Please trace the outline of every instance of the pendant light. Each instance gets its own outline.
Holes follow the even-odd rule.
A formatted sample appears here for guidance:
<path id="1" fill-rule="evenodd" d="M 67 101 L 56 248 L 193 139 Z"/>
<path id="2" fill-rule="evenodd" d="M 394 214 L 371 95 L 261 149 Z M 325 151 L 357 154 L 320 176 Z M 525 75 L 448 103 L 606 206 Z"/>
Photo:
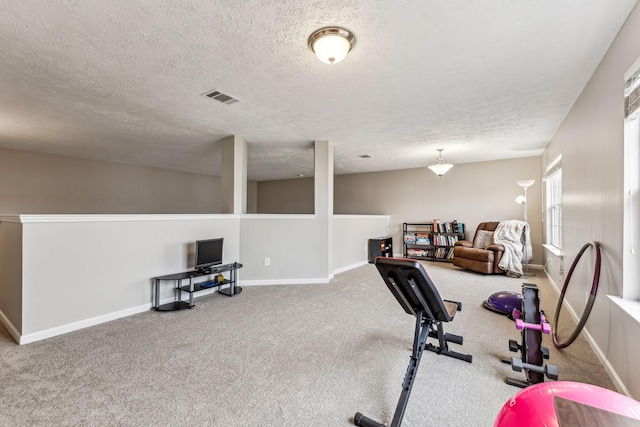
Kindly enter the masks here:
<path id="1" fill-rule="evenodd" d="M 443 159 L 442 158 L 442 153 L 443 149 L 437 149 L 438 153 L 438 158 L 436 163 L 427 167 L 437 175 L 440 176 L 444 175 L 447 171 L 453 167 L 453 165 L 449 163 L 445 163 Z"/>

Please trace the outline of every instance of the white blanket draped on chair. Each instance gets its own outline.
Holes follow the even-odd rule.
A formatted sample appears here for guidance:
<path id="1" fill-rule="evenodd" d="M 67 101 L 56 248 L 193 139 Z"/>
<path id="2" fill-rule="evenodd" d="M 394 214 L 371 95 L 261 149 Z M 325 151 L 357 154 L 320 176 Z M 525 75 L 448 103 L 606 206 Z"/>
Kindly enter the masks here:
<path id="1" fill-rule="evenodd" d="M 524 260 L 523 251 L 524 253 L 523 240 L 527 245 L 527 262 L 531 259 L 532 248 L 531 247 L 528 225 L 524 221 L 514 220 L 507 220 L 499 223 L 494 233 L 493 238 L 494 243 L 503 245 L 505 249 L 501 259 L 498 265 L 502 270 L 506 271 L 508 276 L 515 277 L 519 277 L 523 276 L 522 263 Z"/>

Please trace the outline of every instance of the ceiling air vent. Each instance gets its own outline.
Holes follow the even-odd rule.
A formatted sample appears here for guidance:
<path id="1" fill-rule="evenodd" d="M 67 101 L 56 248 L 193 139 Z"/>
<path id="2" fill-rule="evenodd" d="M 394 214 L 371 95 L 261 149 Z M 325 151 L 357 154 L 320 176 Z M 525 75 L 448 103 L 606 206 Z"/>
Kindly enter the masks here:
<path id="1" fill-rule="evenodd" d="M 239 100 L 220 92 L 216 90 L 203 94 L 208 97 L 216 100 L 220 102 L 228 105 L 233 104 L 239 101 Z"/>

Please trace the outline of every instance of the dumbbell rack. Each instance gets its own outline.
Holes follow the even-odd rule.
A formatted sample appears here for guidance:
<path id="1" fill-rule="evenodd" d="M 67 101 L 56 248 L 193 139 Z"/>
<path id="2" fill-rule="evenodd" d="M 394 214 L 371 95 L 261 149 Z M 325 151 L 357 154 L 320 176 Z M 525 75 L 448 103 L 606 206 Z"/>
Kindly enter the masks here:
<path id="1" fill-rule="evenodd" d="M 543 382 L 545 376 L 549 379 L 558 380 L 558 370 L 556 366 L 543 364 L 543 359 L 549 359 L 549 348 L 542 346 L 542 333 L 551 334 L 551 328 L 545 317 L 544 312 L 539 309 L 538 287 L 534 284 L 523 283 L 522 288 L 523 297 L 520 310 L 514 309 L 513 314 L 517 329 L 521 331 L 522 340 L 521 344 L 514 340 L 509 340 L 509 350 L 513 352 L 521 351 L 521 358 L 502 359 L 502 363 L 511 364 L 513 370 L 517 372 L 525 371 L 526 379 L 525 381 L 509 377 L 505 378 L 506 383 L 512 385 L 524 388 L 530 385 Z"/>

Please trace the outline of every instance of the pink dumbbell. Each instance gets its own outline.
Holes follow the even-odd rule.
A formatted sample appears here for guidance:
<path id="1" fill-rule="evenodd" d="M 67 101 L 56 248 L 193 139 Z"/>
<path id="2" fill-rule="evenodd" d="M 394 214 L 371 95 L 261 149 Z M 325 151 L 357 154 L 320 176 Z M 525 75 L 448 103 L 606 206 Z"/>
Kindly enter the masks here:
<path id="1" fill-rule="evenodd" d="M 546 321 L 544 314 L 541 314 L 540 319 L 540 324 L 527 323 L 521 320 L 521 313 L 518 309 L 514 309 L 512 314 L 516 324 L 516 328 L 519 330 L 526 328 L 534 330 L 539 330 L 546 334 L 551 334 L 551 329 L 550 325 Z"/>

